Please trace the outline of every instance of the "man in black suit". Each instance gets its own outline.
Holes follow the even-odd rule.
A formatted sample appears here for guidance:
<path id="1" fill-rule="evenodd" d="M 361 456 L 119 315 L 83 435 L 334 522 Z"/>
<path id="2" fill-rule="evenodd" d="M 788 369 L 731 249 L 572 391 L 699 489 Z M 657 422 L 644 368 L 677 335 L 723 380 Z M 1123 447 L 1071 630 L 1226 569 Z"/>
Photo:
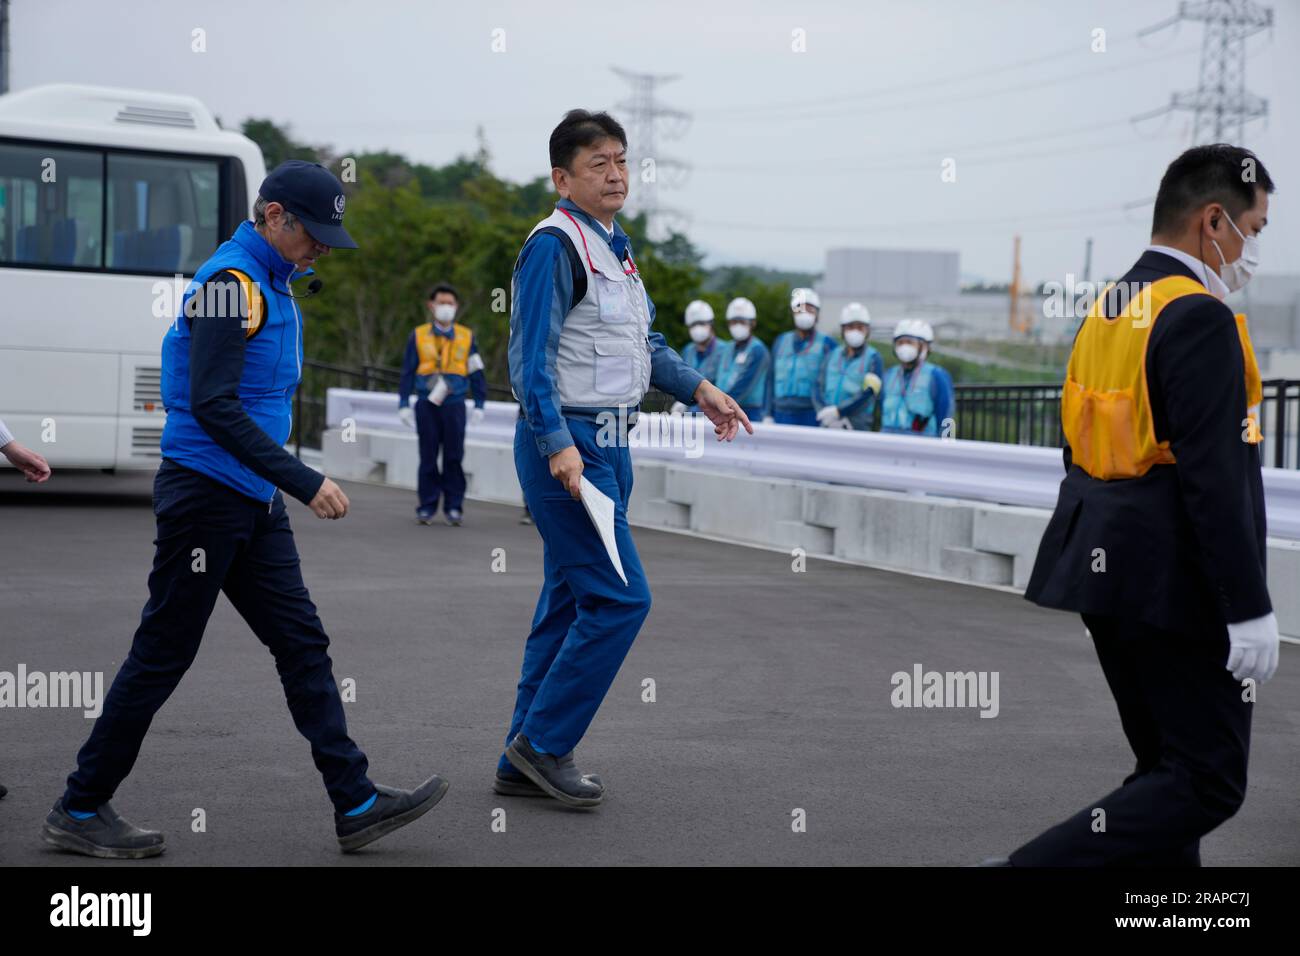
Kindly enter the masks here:
<path id="1" fill-rule="evenodd" d="M 1152 243 L 1115 288 L 1122 294 L 1102 295 L 1079 328 L 1063 393 L 1066 474 L 1025 595 L 1039 605 L 1080 612 L 1092 639 L 1138 764 L 1121 786 L 1010 854 L 1009 865 L 1200 865 L 1199 839 L 1237 812 L 1244 799 L 1254 687 L 1271 677 L 1278 660 L 1278 629 L 1266 586 L 1266 534 L 1258 424 L 1259 374 L 1244 323 L 1221 300 L 1246 283 L 1258 261 L 1258 235 L 1266 223 L 1272 181 L 1259 160 L 1246 149 L 1221 144 L 1191 148 L 1167 168 L 1155 202 Z"/>

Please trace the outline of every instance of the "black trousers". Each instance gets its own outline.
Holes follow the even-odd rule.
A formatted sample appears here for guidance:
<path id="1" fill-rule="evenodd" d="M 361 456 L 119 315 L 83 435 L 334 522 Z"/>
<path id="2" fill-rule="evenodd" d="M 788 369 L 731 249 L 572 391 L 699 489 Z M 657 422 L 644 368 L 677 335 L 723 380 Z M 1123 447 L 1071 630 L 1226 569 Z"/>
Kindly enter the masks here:
<path id="1" fill-rule="evenodd" d="M 445 512 L 462 509 L 467 483 L 463 469 L 464 445 L 467 415 L 466 405 L 463 401 L 437 406 L 422 398 L 415 406 L 417 431 L 420 459 L 417 482 L 418 509 L 436 513 L 441 496 Z M 439 467 L 439 453 L 443 461 Z"/>
<path id="2" fill-rule="evenodd" d="M 77 769 L 69 776 L 63 800 L 66 809 L 92 812 L 110 799 L 135 762 L 154 715 L 170 696 L 195 658 L 210 614 L 222 591 L 273 656 L 295 725 L 311 745 L 311 753 L 335 808 L 344 813 L 366 801 L 375 791 L 367 776 L 368 761 L 348 735 L 343 707 L 327 652 L 328 640 L 301 576 L 299 559 L 281 492 L 277 492 L 269 507 L 197 472 L 164 459 L 154 483 L 154 507 L 157 523 L 156 553 L 148 584 L 150 594 L 128 655 L 113 682 L 90 736 L 79 752 Z"/>
<path id="3" fill-rule="evenodd" d="M 1196 633 L 1175 633 L 1116 618 L 1083 615 L 1117 706 L 1122 726 L 1136 758 L 1136 767 L 1120 786 L 1013 852 L 1011 862 L 1018 866 L 1200 866 L 1199 839 L 1232 816 L 1242 804 L 1245 794 L 1252 704 L 1242 700 L 1244 689 L 1225 668 L 1229 648 L 1226 628 L 1218 623 Z"/>

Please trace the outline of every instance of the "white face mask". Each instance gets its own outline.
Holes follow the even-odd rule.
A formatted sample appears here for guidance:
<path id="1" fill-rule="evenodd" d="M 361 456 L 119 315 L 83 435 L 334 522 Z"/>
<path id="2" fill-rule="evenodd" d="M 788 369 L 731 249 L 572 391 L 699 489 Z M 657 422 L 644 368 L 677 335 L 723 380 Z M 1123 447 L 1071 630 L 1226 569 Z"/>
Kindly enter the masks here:
<path id="1" fill-rule="evenodd" d="M 844 341 L 850 347 L 855 349 L 861 347 L 866 340 L 866 332 L 859 330 L 846 330 L 843 334 Z"/>
<path id="2" fill-rule="evenodd" d="M 456 312 L 456 306 L 444 303 L 435 305 L 433 311 L 435 320 L 440 324 L 445 325 L 451 324 L 454 320 Z"/>
<path id="3" fill-rule="evenodd" d="M 750 337 L 751 331 L 748 323 L 738 322 L 729 325 L 729 329 L 732 339 L 736 341 L 745 341 Z"/>
<path id="4" fill-rule="evenodd" d="M 1229 216 L 1227 222 L 1243 241 L 1243 249 L 1240 257 L 1232 262 L 1227 262 L 1217 241 L 1211 240 L 1222 261 L 1219 270 L 1220 276 L 1230 291 L 1238 291 L 1250 281 L 1260 261 L 1260 250 L 1258 235 L 1244 236 Z"/>
<path id="5" fill-rule="evenodd" d="M 816 318 L 812 313 L 806 312 L 796 312 L 794 315 L 794 323 L 797 328 L 805 331 L 813 328 L 816 323 Z"/>
<path id="6" fill-rule="evenodd" d="M 705 323 L 697 323 L 690 326 L 688 332 L 691 339 L 698 344 L 702 344 L 708 341 L 712 336 L 712 330 L 710 325 Z"/>
<path id="7" fill-rule="evenodd" d="M 901 363 L 906 364 L 910 364 L 918 357 L 919 351 L 917 346 L 909 343 L 903 343 L 894 347 L 895 354 Z"/>

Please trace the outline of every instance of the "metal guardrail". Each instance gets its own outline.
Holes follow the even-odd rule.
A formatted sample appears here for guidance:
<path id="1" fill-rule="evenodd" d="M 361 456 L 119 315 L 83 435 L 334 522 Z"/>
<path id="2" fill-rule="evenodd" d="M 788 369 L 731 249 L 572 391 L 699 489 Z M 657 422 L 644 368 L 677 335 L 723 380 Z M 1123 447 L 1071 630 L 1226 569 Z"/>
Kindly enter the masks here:
<path id="1" fill-rule="evenodd" d="M 971 384 L 955 386 L 957 438 L 1013 445 L 1060 448 L 1064 445 L 1060 419 L 1060 384 Z M 296 448 L 317 448 L 326 419 L 326 391 L 333 387 L 366 391 L 398 389 L 400 370 L 384 366 L 345 367 L 307 359 L 304 363 L 304 377 L 295 397 L 295 429 L 290 441 Z M 1276 468 L 1300 470 L 1300 381 L 1279 379 L 1265 381 L 1261 420 L 1264 460 Z M 641 404 L 645 412 L 665 412 L 673 401 L 672 397 L 652 389 Z M 488 399 L 513 402 L 510 386 L 488 383 Z"/>
<path id="2" fill-rule="evenodd" d="M 972 385 L 955 385 L 957 436 L 969 439 L 1025 445 L 1060 448 L 1064 444 L 1060 420 L 1060 384 Z M 1273 379 L 1264 382 L 1260 416 L 1264 438 L 1262 451 L 1264 460 L 1277 468 L 1300 469 L 1300 380 Z"/>
<path id="3" fill-rule="evenodd" d="M 756 424 L 754 436 L 742 433 L 733 443 L 717 443 L 710 424 L 701 417 L 642 412 L 627 438 L 635 458 L 790 480 L 800 480 L 1047 509 L 1053 508 L 1064 472 L 1059 449 L 958 439 L 941 439 L 772 424 Z M 333 429 L 348 422 L 360 430 L 411 434 L 398 418 L 393 394 L 331 388 L 328 392 L 326 422 Z M 1267 468 L 1263 469 L 1270 536 L 1300 540 L 1300 471 Z M 467 441 L 512 444 L 519 408 L 514 402 L 489 401 L 483 423 L 467 428 Z"/>

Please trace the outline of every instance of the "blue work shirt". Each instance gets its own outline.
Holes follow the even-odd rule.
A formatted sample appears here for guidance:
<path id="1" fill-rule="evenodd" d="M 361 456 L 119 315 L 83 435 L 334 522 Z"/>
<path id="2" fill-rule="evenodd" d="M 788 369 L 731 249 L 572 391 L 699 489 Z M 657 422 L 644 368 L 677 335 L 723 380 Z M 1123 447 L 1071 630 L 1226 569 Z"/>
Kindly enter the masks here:
<path id="1" fill-rule="evenodd" d="M 526 241 L 514 268 L 515 301 L 511 313 L 508 354 L 511 384 L 542 456 L 547 457 L 575 444 L 565 420 L 567 416 L 595 421 L 602 414 L 618 415 L 618 407 L 561 407 L 556 384 L 557 348 L 564 322 L 573 305 L 574 281 L 567 241 L 549 233 L 539 232 Z M 651 354 L 651 384 L 689 405 L 704 376 L 687 365 L 657 331 L 647 333 Z M 604 225 L 568 199 L 561 199 L 556 205 L 584 221 L 599 237 L 605 237 L 618 260 L 629 254 L 630 240 L 616 219 L 612 236 Z M 655 306 L 646 290 L 646 300 L 651 324 L 655 317 Z"/>

